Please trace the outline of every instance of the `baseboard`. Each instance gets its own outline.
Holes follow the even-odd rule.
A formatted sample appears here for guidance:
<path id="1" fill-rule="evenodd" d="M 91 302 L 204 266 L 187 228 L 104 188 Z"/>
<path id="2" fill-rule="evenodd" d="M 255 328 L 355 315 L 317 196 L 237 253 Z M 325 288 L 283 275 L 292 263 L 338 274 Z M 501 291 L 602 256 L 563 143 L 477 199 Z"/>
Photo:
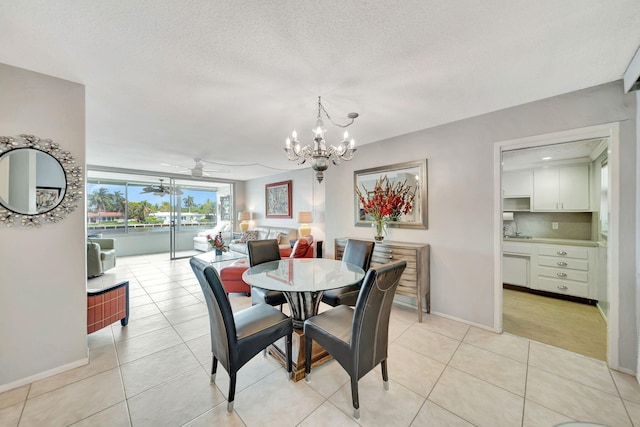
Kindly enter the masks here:
<path id="1" fill-rule="evenodd" d="M 514 285 L 503 283 L 503 288 L 506 289 L 538 295 L 542 296 L 574 302 L 590 305 L 596 306 L 598 301 L 596 300 L 568 295 L 561 294 L 535 289 Z"/>
<path id="2" fill-rule="evenodd" d="M 431 311 L 430 315 L 431 314 L 435 315 L 462 323 L 482 329 L 486 330 L 491 332 L 500 333 L 500 331 L 496 329 L 489 326 L 480 324 L 463 319 L 453 316 L 438 312 Z M 394 304 L 396 304 L 417 310 L 416 297 L 409 297 L 401 295 L 396 295 L 394 299 Z M 428 313 L 426 309 L 423 305 L 423 313 Z"/>
<path id="3" fill-rule="evenodd" d="M 87 365 L 89 362 L 88 354 L 87 357 L 49 370 L 5 384 L 0 385 L 0 393 L 14 389 L 49 377 L 81 366 Z"/>
<path id="4" fill-rule="evenodd" d="M 432 311 L 431 314 L 435 315 L 452 320 L 475 327 L 481 329 L 496 333 L 500 333 L 501 332 L 497 329 L 486 325 L 480 324 L 456 317 L 439 312 Z"/>

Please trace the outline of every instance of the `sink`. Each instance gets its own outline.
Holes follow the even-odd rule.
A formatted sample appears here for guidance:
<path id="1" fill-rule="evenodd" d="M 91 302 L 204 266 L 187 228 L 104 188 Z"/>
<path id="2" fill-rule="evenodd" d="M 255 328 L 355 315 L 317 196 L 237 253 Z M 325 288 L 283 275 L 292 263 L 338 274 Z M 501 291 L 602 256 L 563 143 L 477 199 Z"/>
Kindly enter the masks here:
<path id="1" fill-rule="evenodd" d="M 508 239 L 532 239 L 532 236 L 522 235 L 504 235 L 503 238 Z"/>

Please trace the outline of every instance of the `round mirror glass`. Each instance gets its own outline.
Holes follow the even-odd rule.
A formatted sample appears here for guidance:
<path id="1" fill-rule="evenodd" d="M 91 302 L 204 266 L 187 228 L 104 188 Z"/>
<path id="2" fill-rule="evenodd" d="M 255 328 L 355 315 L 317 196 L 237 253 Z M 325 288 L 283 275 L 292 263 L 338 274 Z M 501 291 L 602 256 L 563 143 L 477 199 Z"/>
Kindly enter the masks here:
<path id="1" fill-rule="evenodd" d="M 64 198 L 67 184 L 65 172 L 59 161 L 48 153 L 33 148 L 19 148 L 3 153 L 0 157 L 0 203 L 6 208 L 19 214 L 34 215 L 49 212 L 58 206 Z"/>

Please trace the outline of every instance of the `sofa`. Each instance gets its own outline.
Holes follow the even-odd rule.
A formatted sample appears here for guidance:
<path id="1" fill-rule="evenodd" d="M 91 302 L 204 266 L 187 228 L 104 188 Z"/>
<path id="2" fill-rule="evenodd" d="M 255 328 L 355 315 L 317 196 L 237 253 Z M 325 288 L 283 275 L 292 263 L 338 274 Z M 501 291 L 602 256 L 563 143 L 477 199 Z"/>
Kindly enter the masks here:
<path id="1" fill-rule="evenodd" d="M 290 241 L 294 241 L 298 239 L 298 230 L 294 228 L 275 227 L 267 226 L 257 226 L 250 230 L 242 233 L 241 238 L 232 240 L 229 244 L 229 248 L 231 251 L 248 254 L 247 245 L 247 240 L 257 240 L 276 239 L 279 243 L 280 253 L 282 257 L 288 257 L 291 252 L 291 245 Z"/>
<path id="2" fill-rule="evenodd" d="M 89 238 L 87 242 L 87 276 L 91 278 L 99 276 L 116 265 L 116 261 L 115 238 Z"/>
<path id="3" fill-rule="evenodd" d="M 193 238 L 194 250 L 205 252 L 211 250 L 211 246 L 208 242 L 207 236 L 210 235 L 214 238 L 220 231 L 225 242 L 229 242 L 231 239 L 231 226 L 229 221 L 220 221 L 214 228 L 201 231 Z"/>

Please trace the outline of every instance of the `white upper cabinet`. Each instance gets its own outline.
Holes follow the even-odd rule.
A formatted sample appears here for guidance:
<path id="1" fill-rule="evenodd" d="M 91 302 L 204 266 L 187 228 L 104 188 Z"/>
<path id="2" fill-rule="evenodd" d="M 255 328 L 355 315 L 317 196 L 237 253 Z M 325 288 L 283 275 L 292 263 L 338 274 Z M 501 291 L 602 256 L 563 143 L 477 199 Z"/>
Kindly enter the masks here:
<path id="1" fill-rule="evenodd" d="M 590 211 L 589 165 L 574 165 L 572 166 L 553 167 L 537 169 L 533 170 L 533 205 L 532 210 L 547 211 Z"/>
<path id="2" fill-rule="evenodd" d="M 503 197 L 531 197 L 532 191 L 532 170 L 521 170 L 517 171 L 512 171 L 504 172 L 502 180 Z"/>

